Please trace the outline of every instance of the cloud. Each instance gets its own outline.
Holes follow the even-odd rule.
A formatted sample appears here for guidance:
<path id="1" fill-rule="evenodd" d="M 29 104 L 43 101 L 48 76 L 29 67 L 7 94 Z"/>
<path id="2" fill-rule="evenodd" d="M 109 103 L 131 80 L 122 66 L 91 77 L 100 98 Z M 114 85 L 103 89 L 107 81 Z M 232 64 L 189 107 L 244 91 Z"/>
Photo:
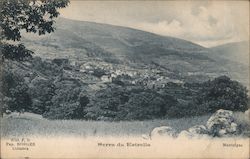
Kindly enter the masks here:
<path id="1" fill-rule="evenodd" d="M 181 35 L 185 31 L 181 25 L 181 22 L 175 19 L 170 21 L 169 22 L 165 20 L 164 21 L 160 21 L 156 23 L 152 23 L 146 22 L 139 23 L 133 26 L 134 28 L 138 28 L 142 30 L 148 31 L 159 34 L 169 36 L 173 36 L 177 37 Z"/>
<path id="2" fill-rule="evenodd" d="M 236 41 L 249 40 L 249 2 L 245 1 L 236 2 L 232 1 L 144 1 L 117 1 L 119 2 L 109 1 L 102 2 L 94 1 L 72 1 L 71 6 L 70 6 L 61 12 L 63 16 L 67 18 L 87 21 L 91 21 L 135 28 L 154 33 L 167 36 L 172 36 L 188 40 L 208 47 L 219 44 Z"/>
<path id="3" fill-rule="evenodd" d="M 249 31 L 246 29 L 249 25 L 246 23 L 242 26 L 246 27 L 243 31 L 241 26 L 239 26 L 239 21 L 245 21 L 241 19 L 243 18 L 237 17 L 241 20 L 235 19 L 235 15 L 232 14 L 232 10 L 236 8 L 230 6 L 222 8 L 221 5 L 214 5 L 213 5 L 192 7 L 192 8 L 184 10 L 180 16 L 179 12 L 178 20 L 174 19 L 168 21 L 164 20 L 154 23 L 144 22 L 136 24 L 133 27 L 152 32 L 157 34 L 177 37 L 192 41 L 196 43 L 200 44 L 204 46 L 213 46 L 218 44 L 236 41 L 242 41 L 248 39 Z"/>

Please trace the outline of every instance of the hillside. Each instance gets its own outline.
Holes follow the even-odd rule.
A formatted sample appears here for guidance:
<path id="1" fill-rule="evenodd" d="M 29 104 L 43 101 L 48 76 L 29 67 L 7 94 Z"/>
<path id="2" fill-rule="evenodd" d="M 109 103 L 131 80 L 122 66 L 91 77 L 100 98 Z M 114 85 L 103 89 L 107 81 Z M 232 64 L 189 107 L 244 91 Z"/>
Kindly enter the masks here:
<path id="1" fill-rule="evenodd" d="M 241 41 L 243 42 L 227 43 L 229 44 L 220 45 L 209 49 L 213 50 L 211 52 L 212 55 L 221 58 L 225 58 L 231 61 L 237 62 L 245 65 L 249 65 L 249 42 L 245 41 Z"/>
<path id="2" fill-rule="evenodd" d="M 211 50 L 195 44 L 191 42 L 176 38 L 162 36 L 151 33 L 129 28 L 91 22 L 78 21 L 62 18 L 58 18 L 56 25 L 56 31 L 52 34 L 39 37 L 27 35 L 22 39 L 26 46 L 35 52 L 38 56 L 51 59 L 56 58 L 68 58 L 71 62 L 76 63 L 80 66 L 87 65 L 97 65 L 102 68 L 108 65 L 110 69 L 114 68 L 127 72 L 131 70 L 141 73 L 147 74 L 151 74 L 152 70 L 164 75 L 173 81 L 177 80 L 182 81 L 196 82 L 202 81 L 222 75 L 227 75 L 238 80 L 242 73 L 237 71 L 242 69 L 238 69 L 232 75 L 227 65 L 227 58 L 223 63 L 207 53 Z"/>
<path id="3" fill-rule="evenodd" d="M 178 52 L 182 51 L 192 53 L 190 52 L 204 51 L 204 48 L 200 46 L 187 41 L 171 37 L 165 37 L 142 31 L 129 28 L 91 22 L 77 21 L 67 19 L 63 18 L 58 18 L 56 25 L 57 30 L 54 34 L 43 36 L 35 40 L 39 40 L 38 44 L 51 44 L 48 46 L 54 47 L 58 49 L 73 48 L 80 49 L 87 49 L 84 51 L 88 51 L 90 55 L 98 52 L 99 51 L 108 52 L 116 55 L 116 56 L 121 58 L 124 57 L 132 58 L 143 54 L 150 55 L 154 54 L 154 56 L 164 54 L 170 54 L 172 50 Z"/>
<path id="4" fill-rule="evenodd" d="M 210 48 L 210 50 L 207 55 L 211 58 L 215 59 L 218 63 L 222 64 L 224 68 L 228 71 L 228 74 L 235 79 L 241 82 L 246 86 L 249 88 L 249 42 L 245 41 L 241 41 L 243 42 L 237 42 L 225 44 Z"/>
<path id="5" fill-rule="evenodd" d="M 248 87 L 248 66 L 236 60 L 230 60 L 226 54 L 218 54 L 228 47 L 222 47 L 218 51 L 200 46 L 187 41 L 171 37 L 165 37 L 134 29 L 97 23 L 76 21 L 59 18 L 57 22 L 57 30 L 52 34 L 38 37 L 25 34 L 22 40 L 27 47 L 35 52 L 35 57 L 25 62 L 19 62 L 9 61 L 5 63 L 3 80 L 4 86 L 3 93 L 5 106 L 4 110 L 17 111 L 25 110 L 31 112 L 40 114 L 49 119 L 75 119 L 98 120 L 134 120 L 157 119 L 201 115 L 221 109 L 243 111 L 248 108 L 247 90 L 241 84 Z M 13 95 L 12 90 L 16 90 Z"/>

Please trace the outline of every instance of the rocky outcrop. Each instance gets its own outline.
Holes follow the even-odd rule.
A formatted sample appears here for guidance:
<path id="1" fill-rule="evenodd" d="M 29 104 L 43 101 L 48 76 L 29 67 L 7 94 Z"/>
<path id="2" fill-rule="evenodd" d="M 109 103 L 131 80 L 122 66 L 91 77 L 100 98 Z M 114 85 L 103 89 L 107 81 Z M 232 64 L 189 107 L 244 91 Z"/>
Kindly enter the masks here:
<path id="1" fill-rule="evenodd" d="M 237 135 L 249 136 L 249 132 L 250 128 L 249 123 L 249 110 L 243 113 L 244 112 L 235 112 L 221 109 L 217 111 L 208 119 L 206 125 L 196 125 L 186 130 L 181 131 L 178 135 L 174 129 L 170 127 L 166 126 L 157 127 L 152 130 L 149 136 L 152 139 L 160 137 L 178 137 L 193 138 L 214 137 L 228 137 L 232 136 Z M 147 135 L 142 138 L 147 139 Z"/>
<path id="2" fill-rule="evenodd" d="M 172 128 L 168 126 L 160 126 L 162 127 L 157 127 L 152 130 L 150 134 L 150 138 L 152 139 L 162 137 L 177 137 L 177 132 Z"/>
<path id="3" fill-rule="evenodd" d="M 222 137 L 235 135 L 238 133 L 237 128 L 237 124 L 235 123 L 235 119 L 232 111 L 227 110 L 223 110 L 221 109 L 217 111 L 211 116 L 207 122 L 207 127 L 209 134 L 210 135 L 214 137 Z"/>
<path id="4" fill-rule="evenodd" d="M 198 125 L 194 126 L 190 128 L 187 130 L 182 131 L 178 136 L 178 137 L 182 137 L 195 138 L 200 138 L 206 136 L 208 136 L 208 131 L 206 127 L 207 126 L 201 125 Z"/>

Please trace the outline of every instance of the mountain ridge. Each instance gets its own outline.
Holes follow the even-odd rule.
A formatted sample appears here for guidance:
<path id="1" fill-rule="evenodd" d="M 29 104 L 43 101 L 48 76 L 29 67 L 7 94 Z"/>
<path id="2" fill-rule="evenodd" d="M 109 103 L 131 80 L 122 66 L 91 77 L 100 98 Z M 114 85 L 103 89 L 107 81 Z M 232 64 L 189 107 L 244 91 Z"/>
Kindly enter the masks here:
<path id="1" fill-rule="evenodd" d="M 250 66 L 249 65 L 249 51 L 250 47 L 249 46 L 249 42 L 247 41 L 239 41 L 241 42 L 236 42 L 228 43 L 217 46 L 210 48 L 211 50 L 211 54 L 214 54 L 211 56 L 214 56 L 218 58 L 224 58 L 234 62 L 238 62 L 244 65 Z"/>
<path id="2" fill-rule="evenodd" d="M 143 73 L 143 67 L 145 72 L 149 71 L 150 73 L 154 69 L 159 69 L 167 76 L 174 80 L 189 81 L 202 81 L 222 75 L 227 75 L 237 80 L 243 76 L 245 80 L 246 71 L 245 66 L 238 65 L 238 61 L 233 61 L 233 63 L 228 59 L 223 57 L 217 58 L 216 54 L 210 48 L 206 48 L 188 41 L 172 37 L 161 36 L 156 34 L 131 28 L 93 22 L 77 21 L 64 18 L 58 18 L 56 22 L 56 29 L 54 33 L 39 37 L 35 39 L 27 36 L 22 39 L 26 46 L 35 52 L 39 56 L 50 59 L 57 58 L 66 58 L 71 61 L 80 63 L 81 66 L 88 62 L 97 67 L 101 65 L 109 65 L 114 68 L 127 70 L 132 69 L 139 69 Z"/>
<path id="3" fill-rule="evenodd" d="M 204 49 L 208 48 L 206 47 L 205 47 L 196 43 L 183 39 L 171 36 L 162 35 L 147 31 L 141 30 L 136 28 L 125 26 L 116 25 L 112 24 L 102 23 L 91 21 L 86 21 L 71 19 L 63 17 L 59 17 L 57 21 L 63 20 L 75 22 L 80 23 L 86 23 L 98 25 L 102 25 L 112 27 L 114 27 L 128 29 L 141 32 L 145 32 L 149 34 L 153 34 L 152 35 L 164 38 L 170 38 L 184 41 L 191 44 L 198 46 Z"/>

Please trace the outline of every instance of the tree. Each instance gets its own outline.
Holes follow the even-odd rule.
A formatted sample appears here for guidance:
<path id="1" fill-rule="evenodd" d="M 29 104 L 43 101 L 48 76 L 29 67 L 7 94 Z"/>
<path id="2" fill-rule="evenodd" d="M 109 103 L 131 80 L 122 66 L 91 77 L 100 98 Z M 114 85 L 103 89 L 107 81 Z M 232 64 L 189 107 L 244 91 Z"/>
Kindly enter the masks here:
<path id="1" fill-rule="evenodd" d="M 200 90 L 198 94 L 199 94 L 197 101 L 200 106 L 205 108 L 209 112 L 214 112 L 219 109 L 223 109 L 235 111 L 244 111 L 248 109 L 247 102 L 248 102 L 247 95 L 247 89 L 238 82 L 236 81 L 231 80 L 229 77 L 225 76 L 220 76 L 222 77 L 215 78 L 214 80 L 203 83 L 202 89 Z"/>
<path id="2" fill-rule="evenodd" d="M 2 79 L 3 83 L 2 90 L 3 97 L 3 101 L 4 109 L 2 113 L 5 112 L 9 111 L 13 112 L 14 111 L 21 112 L 26 111 L 30 111 L 31 109 L 32 102 L 29 94 L 28 93 L 28 86 L 25 82 L 23 77 L 15 73 L 8 71 L 4 71 Z"/>
<path id="3" fill-rule="evenodd" d="M 76 81 L 64 80 L 60 80 L 62 81 L 55 82 L 53 88 L 53 95 L 51 99 L 50 98 L 51 104 L 43 114 L 44 117 L 51 119 L 79 119 L 83 118 L 84 114 L 84 110 L 83 112 L 84 107 L 89 103 L 88 98 L 86 95 L 85 88 L 79 85 L 78 85 Z"/>
<path id="4" fill-rule="evenodd" d="M 14 43 L 21 40 L 21 31 L 24 30 L 31 33 L 37 33 L 40 35 L 53 32 L 55 29 L 53 25 L 55 21 L 54 20 L 59 14 L 58 9 L 63 8 L 67 6 L 70 0 L 0 0 L 0 11 L 1 9 L 0 18 L 0 33 L 1 31 L 0 37 L 1 43 L 0 41 L 1 57 L 4 61 L 5 58 L 8 59 L 20 61 L 32 56 L 33 52 L 25 48 L 23 44 Z M 10 41 L 13 41 L 11 45 Z"/>
<path id="5" fill-rule="evenodd" d="M 163 95 L 153 90 L 147 89 L 143 89 L 139 92 L 136 91 L 138 90 L 131 90 L 131 91 L 128 102 L 124 104 L 123 108 L 126 108 L 124 114 L 126 114 L 125 119 L 131 120 L 132 119 L 141 120 L 148 119 L 152 119 L 165 117 L 168 113 L 168 112 L 171 107 L 171 106 L 175 106 L 177 102 L 172 96 L 168 95 Z"/>
<path id="6" fill-rule="evenodd" d="M 114 85 L 109 85 L 109 87 L 105 89 L 97 91 L 92 97 L 87 106 L 84 110 L 86 112 L 85 117 L 86 119 L 97 120 L 101 120 L 106 119 L 104 120 L 110 119 L 108 120 L 120 119 L 119 112 L 120 111 L 119 106 L 122 105 L 128 101 L 128 92 L 125 87 L 121 87 Z"/>
<path id="7" fill-rule="evenodd" d="M 54 95 L 55 87 L 53 83 L 53 80 L 49 79 L 45 79 L 37 77 L 31 81 L 29 88 L 29 92 L 30 96 L 32 99 L 32 112 L 40 114 L 42 114 L 48 110 L 48 109 L 52 104 L 52 98 Z"/>

